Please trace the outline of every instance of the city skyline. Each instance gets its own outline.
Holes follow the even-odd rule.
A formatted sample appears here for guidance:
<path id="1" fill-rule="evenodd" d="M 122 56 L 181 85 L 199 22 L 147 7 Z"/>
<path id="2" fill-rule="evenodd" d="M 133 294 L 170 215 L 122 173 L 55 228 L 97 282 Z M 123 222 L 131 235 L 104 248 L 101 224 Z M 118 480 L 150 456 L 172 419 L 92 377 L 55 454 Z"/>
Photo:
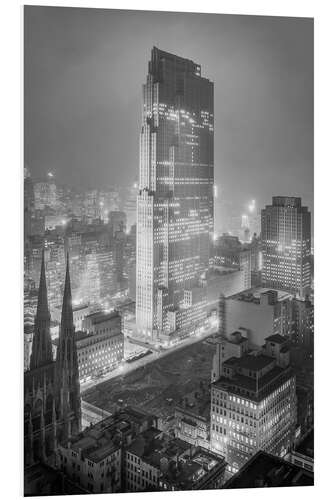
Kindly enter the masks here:
<path id="1" fill-rule="evenodd" d="M 281 18 L 180 13 L 167 13 L 60 8 L 26 7 L 25 46 L 25 161 L 35 177 L 52 170 L 60 183 L 96 188 L 106 184 L 126 185 L 137 179 L 138 165 L 141 95 L 140 87 L 144 77 L 145 62 L 153 45 L 186 58 L 203 60 L 202 70 L 215 84 L 215 135 L 219 138 L 215 146 L 215 176 L 220 198 L 243 208 L 251 199 L 256 199 L 259 206 L 263 206 L 275 195 L 300 196 L 313 214 L 313 23 L 311 19 Z M 288 193 L 285 189 L 284 176 L 288 174 Z M 127 143 L 124 148 L 125 130 Z"/>
<path id="2" fill-rule="evenodd" d="M 280 486 L 314 486 L 314 258 L 312 242 L 313 71 L 312 20 L 83 9 L 33 8 L 25 8 L 25 55 L 25 78 L 24 251 L 24 495 L 31 495 L 200 490 Z M 174 38 L 165 43 L 164 35 L 172 23 Z M 164 19 L 158 40 L 149 40 L 161 26 L 160 17 Z"/>

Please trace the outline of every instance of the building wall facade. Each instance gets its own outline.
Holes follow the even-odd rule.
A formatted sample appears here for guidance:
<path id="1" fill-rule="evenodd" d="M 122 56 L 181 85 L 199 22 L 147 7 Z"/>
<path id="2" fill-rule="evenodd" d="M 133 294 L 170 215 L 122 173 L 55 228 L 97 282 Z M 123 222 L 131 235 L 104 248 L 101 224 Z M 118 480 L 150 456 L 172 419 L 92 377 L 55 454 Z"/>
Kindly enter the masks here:
<path id="1" fill-rule="evenodd" d="M 57 450 L 57 467 L 63 471 L 75 483 L 86 489 L 91 493 L 107 493 L 120 492 L 121 488 L 121 474 L 122 452 L 121 447 L 115 447 L 106 454 L 102 454 L 99 458 L 97 454 L 93 456 L 86 455 L 78 450 L 66 447 L 60 445 Z"/>
<path id="2" fill-rule="evenodd" d="M 292 302 L 291 297 L 279 298 L 277 292 L 271 291 L 276 294 L 276 298 L 271 301 L 268 295 L 270 291 L 261 293 L 254 293 L 252 290 L 230 297 L 222 298 L 223 303 L 223 318 L 221 318 L 221 325 L 223 332 L 227 337 L 236 330 L 240 328 L 246 328 L 249 341 L 252 345 L 262 346 L 266 337 L 273 334 L 279 334 L 285 336 L 290 336 L 292 332 Z"/>

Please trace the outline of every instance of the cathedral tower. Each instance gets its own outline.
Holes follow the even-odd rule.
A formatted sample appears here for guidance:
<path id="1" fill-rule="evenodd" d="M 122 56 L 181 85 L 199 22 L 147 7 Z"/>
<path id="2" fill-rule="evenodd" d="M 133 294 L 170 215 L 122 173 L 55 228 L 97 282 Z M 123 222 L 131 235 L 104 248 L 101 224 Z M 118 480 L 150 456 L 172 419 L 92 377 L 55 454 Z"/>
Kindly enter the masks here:
<path id="1" fill-rule="evenodd" d="M 81 411 L 80 390 L 78 364 L 75 337 L 75 329 L 73 319 L 72 301 L 69 268 L 69 259 L 67 253 L 67 260 L 61 322 L 59 334 L 59 340 L 55 368 L 56 403 L 58 418 L 61 422 L 61 427 L 62 431 L 59 437 L 62 440 L 69 439 L 71 435 L 75 434 L 81 430 Z"/>
<path id="2" fill-rule="evenodd" d="M 50 314 L 48 306 L 47 291 L 46 283 L 44 250 L 43 249 L 38 298 L 37 310 L 35 318 L 35 329 L 33 338 L 32 349 L 30 360 L 30 369 L 33 370 L 49 364 L 53 361 L 51 337 L 50 334 Z"/>

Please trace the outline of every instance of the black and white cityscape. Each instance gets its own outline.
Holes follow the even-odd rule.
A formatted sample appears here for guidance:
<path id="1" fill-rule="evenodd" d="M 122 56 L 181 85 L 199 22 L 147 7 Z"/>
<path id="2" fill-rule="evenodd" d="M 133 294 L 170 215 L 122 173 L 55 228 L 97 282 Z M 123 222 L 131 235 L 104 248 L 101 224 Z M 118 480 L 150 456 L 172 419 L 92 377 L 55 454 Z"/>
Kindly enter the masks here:
<path id="1" fill-rule="evenodd" d="M 25 6 L 24 13 L 24 496 L 302 486 L 314 485 L 314 386 L 313 187 L 313 19 Z"/>

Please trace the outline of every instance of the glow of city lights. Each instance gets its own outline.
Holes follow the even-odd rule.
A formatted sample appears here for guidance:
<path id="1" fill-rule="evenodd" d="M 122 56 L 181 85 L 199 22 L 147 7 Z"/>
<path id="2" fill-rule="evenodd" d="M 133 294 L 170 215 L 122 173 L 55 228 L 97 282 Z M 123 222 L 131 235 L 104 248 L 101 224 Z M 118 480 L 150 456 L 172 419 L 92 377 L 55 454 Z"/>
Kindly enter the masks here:
<path id="1" fill-rule="evenodd" d="M 249 220 L 248 215 L 244 214 L 241 217 L 242 222 L 241 223 L 242 228 L 246 228 L 249 227 Z"/>
<path id="2" fill-rule="evenodd" d="M 263 256 L 261 250 L 259 253 L 259 269 L 261 272 L 263 265 Z"/>
<path id="3" fill-rule="evenodd" d="M 251 200 L 251 202 L 248 206 L 248 209 L 250 213 L 253 213 L 255 210 L 256 205 L 256 201 L 255 200 Z"/>

